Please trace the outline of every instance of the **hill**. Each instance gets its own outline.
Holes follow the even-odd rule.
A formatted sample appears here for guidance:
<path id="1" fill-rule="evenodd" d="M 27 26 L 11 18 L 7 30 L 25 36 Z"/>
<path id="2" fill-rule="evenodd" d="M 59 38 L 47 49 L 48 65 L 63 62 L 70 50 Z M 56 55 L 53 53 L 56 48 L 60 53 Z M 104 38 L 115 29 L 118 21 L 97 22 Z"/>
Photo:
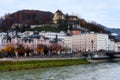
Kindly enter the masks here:
<path id="1" fill-rule="evenodd" d="M 17 24 L 17 26 L 21 26 L 22 28 L 22 29 L 26 30 L 27 28 L 27 31 L 30 27 L 30 25 L 38 25 L 49 24 L 53 24 L 53 21 L 54 13 L 47 11 L 31 10 L 22 10 L 9 14 L 5 15 L 4 18 L 0 18 L 0 30 L 2 31 L 6 31 L 11 29 L 12 27 L 12 25 Z M 102 33 L 106 33 L 110 35 L 110 38 L 112 38 L 117 41 L 119 41 L 120 39 L 120 29 L 115 29 L 107 28 L 107 27 L 102 25 L 95 22 L 88 22 L 84 19 L 74 15 L 63 14 L 62 11 L 58 10 L 57 12 L 59 12 L 64 15 L 65 19 L 63 20 L 60 19 L 57 24 L 55 28 L 54 29 L 55 32 L 55 30 L 58 31 L 67 31 L 68 27 L 69 24 L 71 31 L 73 28 L 73 24 L 75 25 L 79 25 L 84 28 L 88 29 L 88 31 L 92 31 Z M 119 35 L 116 36 L 112 35 L 110 34 L 115 33 Z M 48 26 L 47 28 L 51 28 L 54 28 L 52 27 Z M 46 29 L 46 28 L 44 28 L 40 29 L 42 30 Z M 53 30 L 53 29 L 48 29 L 49 30 Z"/>
<path id="2" fill-rule="evenodd" d="M 32 25 L 39 25 L 46 24 L 50 24 L 54 21 L 53 20 L 54 13 L 47 11 L 31 10 L 22 10 L 9 14 L 6 15 L 5 14 L 4 19 L 0 19 L 0 28 L 3 32 L 4 31 L 11 29 L 11 26 L 14 24 L 25 25 L 29 25 L 27 26 Z M 82 25 L 83 27 L 87 27 L 90 31 L 92 30 L 96 32 L 102 31 L 104 32 L 101 28 L 97 27 L 96 26 L 94 23 L 89 23 L 83 19 L 81 19 L 76 16 L 65 15 L 67 21 L 61 21 L 60 19 L 59 23 L 61 27 L 64 27 L 59 29 L 64 29 L 62 28 L 66 27 L 65 29 L 66 31 L 68 20 L 70 24 L 71 22 L 71 27 L 73 22 L 74 23 L 77 24 L 75 23 Z M 74 17 L 77 17 L 78 19 L 76 22 L 70 19 L 74 19 Z M 23 27 L 25 27 L 24 25 Z"/>
<path id="3" fill-rule="evenodd" d="M 45 11 L 31 10 L 22 10 L 15 12 L 11 14 L 8 14 L 4 16 L 4 20 L 2 20 L 2 24 L 1 22 L 0 27 L 2 31 L 6 31 L 6 30 L 10 29 L 13 24 L 18 24 L 27 25 L 25 24 L 30 25 L 36 25 L 45 24 L 49 24 L 53 21 L 52 20 L 54 14 L 51 12 Z"/>

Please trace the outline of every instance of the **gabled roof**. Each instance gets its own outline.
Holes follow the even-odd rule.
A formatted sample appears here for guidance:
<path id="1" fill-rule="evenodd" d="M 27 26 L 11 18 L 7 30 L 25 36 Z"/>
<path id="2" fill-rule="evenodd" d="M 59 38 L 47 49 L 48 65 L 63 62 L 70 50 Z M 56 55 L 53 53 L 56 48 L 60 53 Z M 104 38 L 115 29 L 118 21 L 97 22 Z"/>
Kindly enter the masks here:
<path id="1" fill-rule="evenodd" d="M 8 35 L 5 35 L 3 39 L 6 39 L 7 41 L 11 41 L 11 37 L 7 34 Z"/>
<path id="2" fill-rule="evenodd" d="M 36 32 L 31 35 L 27 37 L 30 38 L 35 38 L 40 39 L 42 36 L 44 39 L 48 39 L 48 38 L 41 35 L 40 36 L 38 32 Z"/>
<path id="3" fill-rule="evenodd" d="M 42 37 L 38 34 L 34 34 L 27 37 L 31 38 L 38 38 Z"/>
<path id="4" fill-rule="evenodd" d="M 22 38 L 18 35 L 14 35 L 16 36 L 13 36 L 13 38 Z"/>
<path id="5" fill-rule="evenodd" d="M 21 40 L 27 42 L 28 40 L 29 42 L 34 41 L 30 38 L 25 37 Z"/>
<path id="6" fill-rule="evenodd" d="M 58 35 L 56 35 L 56 37 L 52 40 L 49 41 L 52 43 L 57 43 L 57 42 L 62 40 L 58 39 Z"/>

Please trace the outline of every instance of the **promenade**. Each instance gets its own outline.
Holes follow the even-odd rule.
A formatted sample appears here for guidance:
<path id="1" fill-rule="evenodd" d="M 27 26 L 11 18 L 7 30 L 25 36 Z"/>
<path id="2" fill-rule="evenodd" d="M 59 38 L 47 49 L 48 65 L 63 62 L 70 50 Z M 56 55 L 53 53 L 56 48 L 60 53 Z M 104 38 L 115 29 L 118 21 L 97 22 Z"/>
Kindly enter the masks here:
<path id="1" fill-rule="evenodd" d="M 39 55 L 29 56 L 15 57 L 10 57 L 0 58 L 0 61 L 22 61 L 35 60 L 58 60 L 71 59 L 80 59 L 81 57 L 81 55 L 79 54 L 75 54 L 71 53 L 73 54 L 66 54 L 52 55 Z"/>
<path id="2" fill-rule="evenodd" d="M 30 58 L 26 57 L 22 57 L 24 58 L 1 58 L 0 61 L 23 61 L 36 60 L 59 60 L 72 59 L 81 59 L 76 57 L 72 57 L 70 58 L 71 57 L 65 58 L 34 58 L 30 57 L 32 58 L 28 57 Z"/>

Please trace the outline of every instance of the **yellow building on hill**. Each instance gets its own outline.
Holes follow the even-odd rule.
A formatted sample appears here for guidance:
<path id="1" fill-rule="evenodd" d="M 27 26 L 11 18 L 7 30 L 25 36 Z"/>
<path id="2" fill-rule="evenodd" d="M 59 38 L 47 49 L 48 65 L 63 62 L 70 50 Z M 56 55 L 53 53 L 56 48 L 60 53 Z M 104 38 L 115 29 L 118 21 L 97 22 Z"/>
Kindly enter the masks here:
<path id="1" fill-rule="evenodd" d="M 61 12 L 63 11 L 57 10 L 54 15 L 53 19 L 53 23 L 56 23 L 54 24 L 58 23 L 59 20 L 65 20 L 65 15 Z"/>

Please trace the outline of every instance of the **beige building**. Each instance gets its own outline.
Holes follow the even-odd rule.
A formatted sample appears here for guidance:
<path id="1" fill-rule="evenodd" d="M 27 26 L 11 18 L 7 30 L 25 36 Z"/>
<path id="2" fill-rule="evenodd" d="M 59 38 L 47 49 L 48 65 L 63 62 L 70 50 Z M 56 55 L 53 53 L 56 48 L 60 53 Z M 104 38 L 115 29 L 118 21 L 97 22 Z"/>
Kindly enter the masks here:
<path id="1" fill-rule="evenodd" d="M 61 12 L 63 11 L 57 10 L 54 15 L 53 19 L 53 23 L 55 23 L 55 25 L 58 21 L 59 20 L 65 20 L 65 15 Z"/>
<path id="2" fill-rule="evenodd" d="M 78 21 L 80 19 L 76 16 L 72 15 L 70 17 L 69 15 L 69 20 L 74 21 Z"/>
<path id="3" fill-rule="evenodd" d="M 64 40 L 64 46 L 68 47 L 74 50 L 78 49 L 76 50 L 89 51 L 98 51 L 102 49 L 104 50 L 108 50 L 109 48 L 108 44 L 110 43 L 108 43 L 109 37 L 108 39 L 108 34 L 99 33 L 95 33 L 91 32 L 92 33 L 83 33 L 79 35 L 66 36 Z"/>
<path id="4" fill-rule="evenodd" d="M 81 50 L 92 51 L 97 51 L 103 49 L 104 50 L 108 50 L 108 41 L 109 37 L 108 39 L 108 34 L 96 33 L 90 32 L 92 33 L 86 33 L 79 35 L 81 36 L 80 43 L 80 48 Z"/>
<path id="5" fill-rule="evenodd" d="M 67 48 L 72 49 L 72 36 L 65 36 L 64 39 L 64 47 Z"/>

